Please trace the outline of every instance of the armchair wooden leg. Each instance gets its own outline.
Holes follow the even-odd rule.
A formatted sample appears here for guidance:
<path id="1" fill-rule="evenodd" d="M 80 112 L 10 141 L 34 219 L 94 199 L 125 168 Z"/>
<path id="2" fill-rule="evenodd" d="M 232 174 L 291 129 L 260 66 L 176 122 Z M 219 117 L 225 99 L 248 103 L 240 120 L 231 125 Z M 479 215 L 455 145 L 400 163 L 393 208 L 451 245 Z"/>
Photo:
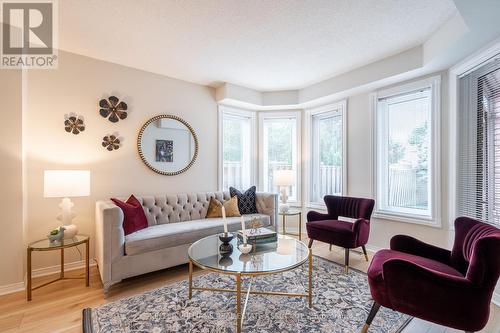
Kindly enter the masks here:
<path id="1" fill-rule="evenodd" d="M 362 248 L 365 258 L 368 263 L 369 260 L 367 255 L 367 251 L 365 245 L 363 245 Z"/>
<path id="2" fill-rule="evenodd" d="M 345 271 L 346 275 L 348 273 L 349 265 L 349 249 L 347 248 L 345 248 Z"/>
<path id="3" fill-rule="evenodd" d="M 329 247 L 329 251 L 333 250 L 332 249 L 332 244 L 330 244 Z"/>
<path id="4" fill-rule="evenodd" d="M 310 239 L 309 242 L 308 247 L 311 248 L 312 248 L 313 240 L 314 239 Z"/>
<path id="5" fill-rule="evenodd" d="M 364 325 L 361 331 L 361 333 L 367 333 L 370 326 L 373 320 L 380 308 L 380 304 L 379 304 L 376 302 L 374 302 L 372 306 L 368 316 Z"/>

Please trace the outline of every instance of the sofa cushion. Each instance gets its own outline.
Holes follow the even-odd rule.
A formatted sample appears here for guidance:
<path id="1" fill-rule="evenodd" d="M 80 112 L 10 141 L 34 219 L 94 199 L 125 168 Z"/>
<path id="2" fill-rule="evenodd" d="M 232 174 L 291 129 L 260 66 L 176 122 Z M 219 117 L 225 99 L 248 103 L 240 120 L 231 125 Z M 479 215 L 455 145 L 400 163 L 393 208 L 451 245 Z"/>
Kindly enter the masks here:
<path id="1" fill-rule="evenodd" d="M 131 195 L 127 201 L 125 202 L 115 198 L 110 198 L 114 203 L 122 209 L 124 216 L 123 227 L 125 236 L 148 227 L 148 222 L 141 204 L 134 195 Z"/>
<path id="2" fill-rule="evenodd" d="M 190 244 L 204 237 L 223 232 L 223 218 L 209 218 L 178 223 L 174 223 L 155 225 L 145 229 L 136 232 L 125 237 L 125 255 L 131 255 L 144 253 L 161 249 L 173 247 L 185 244 Z M 264 226 L 270 226 L 270 216 L 262 214 L 249 214 L 243 216 L 247 227 L 250 227 L 250 223 L 253 218 L 260 218 Z M 239 217 L 232 217 L 227 218 L 228 230 L 232 232 L 241 229 L 241 221 Z"/>
<path id="3" fill-rule="evenodd" d="M 252 186 L 243 193 L 236 189 L 232 187 L 229 188 L 231 197 L 237 196 L 238 200 L 238 207 L 241 214 L 251 214 L 258 213 L 256 205 L 256 186 Z"/>
<path id="4" fill-rule="evenodd" d="M 218 218 L 222 217 L 222 206 L 225 209 L 226 217 L 240 217 L 241 215 L 238 208 L 238 201 L 237 197 L 233 197 L 223 203 L 218 200 L 214 198 L 210 198 L 209 206 L 207 211 L 206 218 Z"/>
<path id="5" fill-rule="evenodd" d="M 353 223 L 340 220 L 321 220 L 317 221 L 306 222 L 306 227 L 309 238 L 347 248 L 356 248 L 356 240 L 357 234 L 353 230 Z"/>
<path id="6" fill-rule="evenodd" d="M 142 204 L 150 226 L 168 223 L 174 223 L 194 220 L 205 219 L 210 199 L 213 197 L 222 202 L 231 198 L 228 192 L 204 192 L 202 193 L 172 194 L 145 197 L 137 198 Z"/>

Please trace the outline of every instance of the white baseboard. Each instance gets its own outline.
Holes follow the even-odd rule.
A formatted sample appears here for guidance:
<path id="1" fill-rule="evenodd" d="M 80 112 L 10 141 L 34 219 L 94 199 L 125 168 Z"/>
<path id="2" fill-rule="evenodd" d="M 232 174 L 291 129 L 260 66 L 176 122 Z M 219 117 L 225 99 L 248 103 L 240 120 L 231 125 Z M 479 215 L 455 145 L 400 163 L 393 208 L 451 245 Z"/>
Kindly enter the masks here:
<path id="1" fill-rule="evenodd" d="M 497 284 L 492 297 L 492 301 L 496 306 L 500 307 L 500 279 L 497 283 Z"/>
<path id="2" fill-rule="evenodd" d="M 19 282 L 11 284 L 0 286 L 0 295 L 4 295 L 8 294 L 25 290 L 25 286 L 24 281 L 23 282 Z"/>
<path id="3" fill-rule="evenodd" d="M 376 245 L 367 244 L 366 247 L 367 251 L 370 252 L 374 253 L 378 251 L 383 249 L 382 247 L 374 246 Z"/>
<path id="4" fill-rule="evenodd" d="M 500 307 L 500 294 L 499 292 L 495 292 L 493 295 L 492 301 L 496 306 Z"/>
<path id="5" fill-rule="evenodd" d="M 384 248 L 368 244 L 366 246 L 367 252 L 371 252 L 374 253 L 380 250 L 384 249 Z M 292 233 L 298 233 L 298 228 L 296 228 L 290 227 L 292 228 L 287 228 L 286 231 Z M 302 228 L 302 239 L 305 240 L 303 239 L 307 238 L 307 234 Z M 281 230 L 280 228 L 277 232 L 281 235 Z"/>
<path id="6" fill-rule="evenodd" d="M 0 295 L 4 295 L 25 290 L 25 282 L 24 281 L 6 285 L 0 286 Z M 56 274 L 60 272 L 60 266 L 58 265 L 56 266 L 52 266 L 36 269 L 32 271 L 32 276 L 33 278 L 45 276 L 53 274 Z M 85 260 L 80 260 L 82 261 L 77 261 L 69 263 L 65 263 L 65 272 L 81 269 L 85 267 Z M 90 267 L 96 266 L 96 262 L 92 259 L 90 262 Z"/>

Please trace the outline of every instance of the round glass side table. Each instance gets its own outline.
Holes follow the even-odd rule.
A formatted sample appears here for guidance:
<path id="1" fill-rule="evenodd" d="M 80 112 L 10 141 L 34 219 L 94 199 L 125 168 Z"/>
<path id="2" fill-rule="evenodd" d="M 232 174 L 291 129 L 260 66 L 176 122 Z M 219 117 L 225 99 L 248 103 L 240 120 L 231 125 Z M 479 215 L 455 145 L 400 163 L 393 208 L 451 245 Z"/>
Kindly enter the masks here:
<path id="1" fill-rule="evenodd" d="M 285 235 L 289 235 L 298 236 L 299 240 L 301 240 L 301 235 L 302 215 L 302 211 L 298 209 L 289 209 L 289 210 L 285 212 L 279 211 L 278 213 L 282 218 L 282 234 Z M 286 230 L 286 217 L 289 216 L 298 216 L 299 222 L 299 233 L 287 233 Z"/>
<path id="2" fill-rule="evenodd" d="M 61 280 L 68 279 L 85 279 L 85 283 L 88 288 L 89 284 L 89 242 L 90 238 L 89 236 L 80 234 L 71 239 L 64 239 L 55 242 L 51 242 L 47 239 L 40 240 L 29 244 L 27 250 L 27 300 L 31 302 L 32 296 L 32 291 L 34 290 Z M 32 286 L 32 251 L 52 251 L 54 250 L 60 250 L 60 263 L 61 267 L 60 271 L 60 275 L 57 279 L 47 282 L 35 287 Z M 64 273 L 64 249 L 77 246 L 85 243 L 86 254 L 85 257 L 85 278 L 75 277 L 76 278 L 65 277 Z"/>

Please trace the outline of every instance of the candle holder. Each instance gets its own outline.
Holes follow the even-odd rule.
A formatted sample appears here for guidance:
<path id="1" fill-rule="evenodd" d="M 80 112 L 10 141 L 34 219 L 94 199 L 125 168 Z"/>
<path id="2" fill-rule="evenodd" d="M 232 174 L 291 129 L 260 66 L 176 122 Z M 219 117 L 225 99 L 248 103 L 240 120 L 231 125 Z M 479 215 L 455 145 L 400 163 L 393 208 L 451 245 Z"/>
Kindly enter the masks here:
<path id="1" fill-rule="evenodd" d="M 246 243 L 242 243 L 238 245 L 238 248 L 242 254 L 247 254 L 251 252 L 253 246 L 250 244 Z"/>
<path id="2" fill-rule="evenodd" d="M 219 265 L 225 268 L 226 268 L 232 265 L 233 263 L 233 261 L 231 257 L 227 252 L 226 254 L 222 255 L 220 259 L 219 260 Z"/>
<path id="3" fill-rule="evenodd" d="M 233 247 L 230 243 L 230 242 L 234 237 L 235 236 L 231 233 L 222 233 L 224 234 L 219 234 L 219 238 L 222 243 L 219 248 L 219 252 L 222 254 L 230 253 L 233 251 Z"/>

